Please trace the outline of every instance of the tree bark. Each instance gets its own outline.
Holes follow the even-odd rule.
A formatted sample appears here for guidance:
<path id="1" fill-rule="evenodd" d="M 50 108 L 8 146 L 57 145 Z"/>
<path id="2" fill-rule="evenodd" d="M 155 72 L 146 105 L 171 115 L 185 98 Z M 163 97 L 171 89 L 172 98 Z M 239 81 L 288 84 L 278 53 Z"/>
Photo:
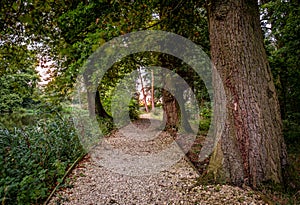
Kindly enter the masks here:
<path id="1" fill-rule="evenodd" d="M 163 88 L 162 95 L 163 99 L 164 121 L 166 122 L 165 129 L 167 131 L 173 136 L 173 135 L 175 136 L 179 126 L 179 118 L 178 105 L 175 98 L 170 94 L 171 93 L 164 89 Z"/>
<path id="2" fill-rule="evenodd" d="M 170 132 L 171 134 L 175 134 L 175 131 L 178 131 L 179 127 L 188 133 L 192 133 L 193 131 L 188 120 L 188 116 L 184 106 L 185 102 L 183 96 L 183 91 L 185 90 L 179 89 L 182 87 L 177 85 L 175 89 L 175 86 L 171 80 L 166 79 L 165 83 L 166 83 L 170 84 L 165 87 L 172 88 L 173 88 L 174 93 L 176 93 L 176 98 L 166 90 L 164 89 L 162 93 L 163 101 L 164 116 L 164 120 L 166 123 L 166 131 Z"/>
<path id="3" fill-rule="evenodd" d="M 215 94 L 214 117 L 214 122 L 216 126 L 220 126 L 219 122 L 221 118 L 218 101 L 222 100 L 219 90 L 220 83 L 223 83 L 226 96 L 226 112 L 227 112 L 224 129 L 222 133 L 218 133 L 221 129 L 215 129 L 214 136 L 220 136 L 220 139 L 216 145 L 213 152 L 208 169 L 208 173 L 212 174 L 215 180 L 220 180 L 235 184 L 240 186 L 244 184 L 255 187 L 266 181 L 272 181 L 276 183 L 283 182 L 282 171 L 286 163 L 286 151 L 282 133 L 282 126 L 279 105 L 268 62 L 263 43 L 263 38 L 260 26 L 259 19 L 258 5 L 256 0 L 207 0 L 207 6 L 209 21 L 209 26 L 212 60 L 216 69 L 214 70 L 213 79 Z M 217 73 L 221 76 L 222 82 L 216 80 Z"/>
<path id="4" fill-rule="evenodd" d="M 154 95 L 154 73 L 152 69 L 151 72 L 151 104 L 152 106 L 151 111 L 154 112 L 155 110 Z"/>
<path id="5" fill-rule="evenodd" d="M 193 131 L 188 120 L 188 115 L 185 108 L 185 102 L 183 94 L 184 94 L 184 89 L 183 91 L 182 86 L 178 85 L 180 86 L 176 86 L 177 91 L 178 95 L 177 98 L 178 104 L 182 106 L 180 107 L 179 105 L 180 114 L 180 121 L 181 127 L 185 132 L 192 133 Z"/>
<path id="6" fill-rule="evenodd" d="M 84 73 L 83 77 L 84 83 L 86 87 L 87 93 L 87 103 L 89 114 L 92 117 L 96 116 L 95 115 L 95 92 L 92 91 L 91 87 L 92 83 L 89 81 L 89 77 L 90 78 L 88 73 Z"/>
<path id="7" fill-rule="evenodd" d="M 103 106 L 101 102 L 100 95 L 99 89 L 98 91 L 97 89 L 95 96 L 95 114 L 100 117 L 105 118 L 107 118 L 112 119 L 112 118 L 106 111 Z"/>

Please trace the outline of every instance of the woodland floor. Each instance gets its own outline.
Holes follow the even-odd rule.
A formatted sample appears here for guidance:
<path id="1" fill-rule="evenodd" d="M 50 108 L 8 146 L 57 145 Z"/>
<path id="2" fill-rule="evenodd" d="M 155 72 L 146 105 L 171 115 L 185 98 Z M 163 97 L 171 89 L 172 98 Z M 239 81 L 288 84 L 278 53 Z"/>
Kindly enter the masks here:
<path id="1" fill-rule="evenodd" d="M 187 155 L 189 157 L 183 157 L 175 163 L 167 168 L 157 173 L 153 173 L 148 175 L 142 174 L 148 171 L 142 168 L 144 164 L 130 168 L 130 162 L 127 167 L 121 167 L 125 159 L 120 161 L 113 159 L 112 165 L 107 166 L 99 161 L 105 148 L 100 144 L 93 149 L 73 170 L 66 180 L 66 186 L 57 191 L 48 204 L 76 204 L 80 205 L 105 204 L 117 204 L 121 205 L 142 204 L 187 204 L 214 204 L 266 204 L 259 195 L 250 189 L 243 189 L 226 185 L 203 185 L 195 186 L 199 173 L 195 168 L 195 165 L 200 172 L 206 162 L 196 164 L 197 155 L 201 142 L 201 138 L 197 138 L 192 148 Z M 131 126 L 126 132 L 131 136 L 126 138 L 123 131 L 117 130 L 103 140 L 112 147 L 121 149 L 124 153 L 134 155 L 141 154 L 145 155 L 158 153 L 162 150 L 166 149 L 174 141 L 171 136 L 164 132 L 148 140 L 135 140 L 138 134 Z M 148 127 L 150 121 L 146 119 L 140 119 L 133 123 L 141 129 Z M 150 171 L 156 168 L 154 167 L 149 167 Z"/>

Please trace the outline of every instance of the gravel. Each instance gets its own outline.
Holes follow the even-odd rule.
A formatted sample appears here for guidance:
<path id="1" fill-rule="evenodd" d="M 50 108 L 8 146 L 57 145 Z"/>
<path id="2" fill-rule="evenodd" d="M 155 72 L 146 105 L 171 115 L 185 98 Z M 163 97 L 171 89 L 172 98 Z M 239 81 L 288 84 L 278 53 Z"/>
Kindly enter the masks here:
<path id="1" fill-rule="evenodd" d="M 240 188 L 226 185 L 202 185 L 194 187 L 199 174 L 191 164 L 186 157 L 182 157 L 170 166 L 164 168 L 158 167 L 158 170 L 152 170 L 156 168 L 150 167 L 151 172 L 147 175 L 143 172 L 122 172 L 118 166 L 114 169 L 108 166 L 104 163 L 99 163 L 103 154 L 104 147 L 108 145 L 112 148 L 122 150 L 123 155 L 140 155 L 145 156 L 157 153 L 161 150 L 166 149 L 173 141 L 170 135 L 165 132 L 161 132 L 157 137 L 144 141 L 140 141 L 134 140 L 134 136 L 127 138 L 120 130 L 107 137 L 86 156 L 76 167 L 71 173 L 67 180 L 68 188 L 63 188 L 57 191 L 48 204 L 66 204 L 90 205 L 94 204 L 105 205 L 113 204 L 126 205 L 130 205 L 135 204 L 139 205 L 182 204 L 202 204 L 200 205 L 211 204 L 215 205 L 220 204 L 266 204 L 259 195 L 250 189 L 244 190 Z M 144 120 L 140 120 L 136 124 L 139 128 L 147 130 L 148 123 Z M 112 163 L 116 163 L 115 159 L 111 159 Z M 102 145 L 105 141 L 105 146 Z"/>

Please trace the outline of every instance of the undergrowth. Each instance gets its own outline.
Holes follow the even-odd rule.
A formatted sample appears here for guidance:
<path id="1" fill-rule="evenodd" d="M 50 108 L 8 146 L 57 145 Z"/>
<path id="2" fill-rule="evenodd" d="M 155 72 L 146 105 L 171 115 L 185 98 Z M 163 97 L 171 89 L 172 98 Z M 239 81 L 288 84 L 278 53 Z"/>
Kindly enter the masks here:
<path id="1" fill-rule="evenodd" d="M 71 120 L 67 118 L 62 118 L 56 116 L 51 118 L 40 120 L 34 125 L 30 125 L 19 128 L 12 128 L 0 127 L 0 204 L 40 204 L 48 196 L 50 192 L 62 178 L 68 168 L 78 157 L 84 153 L 84 149 L 81 145 Z"/>

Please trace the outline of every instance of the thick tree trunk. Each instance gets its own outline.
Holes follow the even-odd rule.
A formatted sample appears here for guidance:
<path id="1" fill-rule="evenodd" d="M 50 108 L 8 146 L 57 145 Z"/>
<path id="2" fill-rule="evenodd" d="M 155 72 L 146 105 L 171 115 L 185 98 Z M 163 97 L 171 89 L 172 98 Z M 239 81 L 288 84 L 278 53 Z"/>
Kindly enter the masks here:
<path id="1" fill-rule="evenodd" d="M 167 75 L 163 77 L 164 85 L 166 89 L 162 91 L 163 102 L 164 116 L 164 120 L 166 123 L 166 130 L 173 135 L 176 130 L 177 132 L 179 128 L 186 132 L 191 133 L 194 132 L 189 123 L 187 113 L 185 109 L 185 102 L 183 94 L 186 89 L 184 85 L 180 85 L 180 81 L 177 81 L 172 78 L 172 76 Z M 174 68 L 181 65 L 174 59 L 168 59 L 167 56 L 161 55 L 160 60 L 162 67 L 169 68 L 173 67 L 173 71 L 177 69 Z M 175 96 L 175 97 L 169 92 L 167 90 L 169 89 Z M 181 73 L 182 75 L 187 73 Z"/>
<path id="2" fill-rule="evenodd" d="M 179 118 L 178 105 L 175 98 L 170 94 L 171 93 L 164 89 L 163 88 L 162 95 L 163 99 L 164 121 L 166 122 L 165 129 L 167 131 L 172 135 L 175 135 L 178 129 L 179 125 Z"/>
<path id="3" fill-rule="evenodd" d="M 193 131 L 188 121 L 188 116 L 187 114 L 184 106 L 185 102 L 183 96 L 183 91 L 185 90 L 182 90 L 180 85 L 176 85 L 172 80 L 173 79 L 169 79 L 169 76 L 165 76 L 166 78 L 164 79 L 165 83 L 165 88 L 162 93 L 163 101 L 164 116 L 164 120 L 166 123 L 166 131 L 174 135 L 177 130 L 178 132 L 179 126 L 184 131 L 189 133 L 193 132 Z M 174 91 L 175 97 L 170 93 L 170 92 L 166 90 L 171 89 L 173 93 Z"/>
<path id="4" fill-rule="evenodd" d="M 227 113 L 223 133 L 218 133 L 220 129 L 215 129 L 214 136 L 220 136 L 220 139 L 216 145 L 209 164 L 208 172 L 214 176 L 216 180 L 220 180 L 239 185 L 245 184 L 255 187 L 265 181 L 272 181 L 278 183 L 282 182 L 282 169 L 286 163 L 286 151 L 282 133 L 282 126 L 279 105 L 265 51 L 263 43 L 263 38 L 260 26 L 258 8 L 256 0 L 208 0 L 207 5 L 209 20 L 209 26 L 212 60 L 216 69 L 214 73 L 215 104 L 214 109 L 214 122 L 216 126 L 220 126 L 220 111 L 218 108 L 218 100 L 223 100 L 218 89 L 222 82 L 224 87 L 226 96 L 226 109 Z M 223 82 L 216 81 L 216 76 L 217 72 L 220 76 Z"/>
<path id="5" fill-rule="evenodd" d="M 179 105 L 180 112 L 180 121 L 181 127 L 185 132 L 192 133 L 193 131 L 188 120 L 188 115 L 185 108 L 185 104 L 184 95 L 183 97 L 184 90 L 180 88 L 182 88 L 182 86 L 176 86 L 176 87 L 178 94 L 177 98 L 178 104 L 182 106 L 180 107 Z"/>

